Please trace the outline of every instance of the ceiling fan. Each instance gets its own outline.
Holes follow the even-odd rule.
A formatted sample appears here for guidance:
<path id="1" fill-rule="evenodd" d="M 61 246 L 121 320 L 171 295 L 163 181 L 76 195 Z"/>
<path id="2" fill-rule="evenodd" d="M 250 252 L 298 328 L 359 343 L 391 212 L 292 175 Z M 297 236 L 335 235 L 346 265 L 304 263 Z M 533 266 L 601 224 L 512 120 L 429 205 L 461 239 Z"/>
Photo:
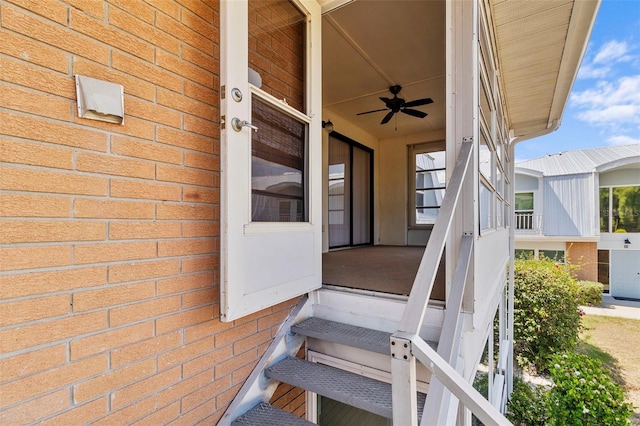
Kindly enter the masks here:
<path id="1" fill-rule="evenodd" d="M 427 98 L 419 99 L 407 102 L 403 99 L 397 96 L 402 89 L 401 85 L 394 85 L 389 88 L 389 91 L 393 94 L 393 98 L 381 97 L 379 98 L 385 103 L 386 108 L 357 113 L 356 115 L 361 115 L 383 111 L 390 110 L 382 120 L 380 124 L 385 124 L 390 121 L 394 114 L 401 112 L 414 117 L 423 118 L 429 114 L 412 108 L 433 103 L 432 98 Z"/>

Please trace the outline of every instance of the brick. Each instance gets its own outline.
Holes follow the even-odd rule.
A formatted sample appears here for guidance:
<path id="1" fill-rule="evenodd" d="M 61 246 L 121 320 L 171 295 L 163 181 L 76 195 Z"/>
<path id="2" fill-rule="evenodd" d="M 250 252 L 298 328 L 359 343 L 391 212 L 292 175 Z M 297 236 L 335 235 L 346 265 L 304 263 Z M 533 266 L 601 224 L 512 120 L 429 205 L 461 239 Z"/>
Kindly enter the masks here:
<path id="1" fill-rule="evenodd" d="M 133 243 L 112 243 L 90 244 L 83 244 L 75 245 L 74 250 L 74 264 L 99 263 L 153 258 L 156 257 L 157 249 L 155 242 L 137 242 Z"/>
<path id="2" fill-rule="evenodd" d="M 215 12 L 211 5 L 211 2 L 203 1 L 199 0 L 197 1 L 181 0 L 177 0 L 182 6 L 195 14 L 204 21 L 208 23 L 214 23 Z"/>
<path id="3" fill-rule="evenodd" d="M 71 125 L 63 124 L 49 120 L 43 119 L 39 119 L 29 116 L 4 112 L 0 112 L 0 121 L 3 122 L 3 133 L 7 135 L 32 140 L 87 149 L 97 151 L 106 151 L 107 141 L 106 134 Z"/>
<path id="4" fill-rule="evenodd" d="M 0 69 L 2 69 L 2 77 L 4 81 L 10 81 L 14 84 L 34 89 L 71 99 L 75 99 L 75 84 L 72 78 L 48 71 L 48 70 L 33 66 L 26 62 L 12 60 L 5 57 L 0 57 Z"/>
<path id="5" fill-rule="evenodd" d="M 154 397 L 149 397 L 138 402 L 120 410 L 114 412 L 92 423 L 92 426 L 108 426 L 129 424 L 150 414 L 155 411 L 155 402 Z"/>
<path id="6" fill-rule="evenodd" d="M 71 170 L 73 167 L 73 150 L 71 149 L 48 145 L 4 139 L 0 139 L 0 161 L 25 165 L 31 165 Z"/>
<path id="7" fill-rule="evenodd" d="M 217 270 L 219 266 L 219 255 L 209 256 L 192 257 L 182 260 L 182 273 L 191 273 L 205 271 Z M 217 279 L 214 279 L 214 282 L 217 282 Z"/>
<path id="8" fill-rule="evenodd" d="M 120 51 L 113 51 L 112 56 L 112 64 L 114 68 L 125 73 L 133 75 L 144 76 L 144 80 L 157 85 L 180 93 L 182 89 L 182 82 L 180 78 L 162 69 L 119 52 Z"/>
<path id="9" fill-rule="evenodd" d="M 84 176 L 73 173 L 64 173 L 6 167 L 0 168 L 1 179 L 0 180 L 0 189 L 5 189 L 17 191 L 44 192 L 60 194 L 94 195 L 103 196 L 107 195 L 107 179 L 102 177 Z"/>
<path id="10" fill-rule="evenodd" d="M 205 87 L 190 81 L 185 81 L 184 86 L 184 95 L 190 98 L 201 102 L 212 107 L 214 112 L 212 122 L 217 125 L 220 123 L 218 110 L 219 104 L 218 90 L 214 90 L 210 87 Z M 213 86 L 217 88 L 217 85 Z"/>
<path id="11" fill-rule="evenodd" d="M 256 334 L 258 330 L 257 327 L 257 321 L 252 321 L 245 324 L 239 326 L 235 326 L 231 329 L 220 332 L 216 334 L 215 339 L 216 349 L 232 343 L 246 337 L 251 336 Z"/>
<path id="12" fill-rule="evenodd" d="M 111 151 L 116 154 L 145 159 L 168 163 L 179 164 L 182 162 L 182 155 L 181 150 L 161 144 L 153 142 L 147 142 L 139 141 L 129 138 L 114 136 L 111 145 Z"/>
<path id="13" fill-rule="evenodd" d="M 111 326 L 117 326 L 128 323 L 151 318 L 179 311 L 181 307 L 181 300 L 179 296 L 172 296 L 174 297 L 155 298 L 152 300 L 133 304 L 122 307 L 111 309 L 109 312 L 109 321 Z"/>
<path id="14" fill-rule="evenodd" d="M 158 369 L 159 371 L 181 365 L 187 360 L 192 359 L 200 355 L 213 351 L 214 345 L 214 341 L 213 337 L 209 337 L 189 344 L 184 345 L 158 356 Z"/>
<path id="15" fill-rule="evenodd" d="M 215 181 L 213 172 L 189 169 L 181 167 L 162 164 L 156 164 L 156 179 L 163 181 L 173 182 L 205 186 L 213 186 Z"/>
<path id="16" fill-rule="evenodd" d="M 194 2 L 190 2 L 183 5 L 187 8 L 182 10 L 181 18 L 181 22 L 188 27 L 203 36 L 213 40 L 219 40 L 219 36 L 212 24 L 213 20 L 213 10 L 202 3 Z M 192 6 L 201 6 L 198 12 L 194 13 L 190 12 L 188 9 L 195 8 Z M 200 16 L 195 13 L 201 14 Z"/>
<path id="17" fill-rule="evenodd" d="M 19 221 L 4 221 L 0 222 L 0 242 L 6 244 L 15 243 L 38 242 L 90 241 L 93 240 L 103 240 L 106 236 L 106 224 L 98 222 L 45 221 Z"/>
<path id="18" fill-rule="evenodd" d="M 239 354 L 245 352 L 248 350 L 259 348 L 260 345 L 271 341 L 271 335 L 270 330 L 263 330 L 251 335 L 233 342 L 233 354 Z"/>
<path id="19" fill-rule="evenodd" d="M 181 344 L 181 336 L 179 332 L 168 334 L 150 339 L 143 340 L 138 343 L 111 351 L 111 367 L 116 368 L 152 356 L 177 347 Z"/>
<path id="20" fill-rule="evenodd" d="M 213 189 L 195 188 L 185 187 L 183 191 L 183 201 L 187 202 L 198 203 L 202 203 L 217 204 L 220 202 L 219 195 L 219 189 Z"/>
<path id="21" fill-rule="evenodd" d="M 109 4 L 116 6 L 122 10 L 125 11 L 139 19 L 147 23 L 153 23 L 154 19 L 154 8 L 148 4 L 140 0 L 108 0 Z M 109 9 L 110 15 L 119 9 L 111 7 Z"/>
<path id="22" fill-rule="evenodd" d="M 9 271 L 13 270 L 39 268 L 61 266 L 65 266 L 71 264 L 71 246 L 56 246 L 26 247 L 20 247 L 0 248 L 0 258 L 3 260 L 0 263 L 0 270 Z"/>
<path id="23" fill-rule="evenodd" d="M 58 345 L 28 352 L 8 358 L 0 359 L 0 383 L 54 368 L 62 365 L 66 362 L 67 356 L 67 349 L 66 345 Z"/>
<path id="24" fill-rule="evenodd" d="M 67 99 L 54 97 L 40 92 L 29 91 L 19 88 L 6 85 L 3 88 L 3 95 L 0 99 L 0 106 L 10 109 L 29 113 L 40 116 L 61 120 L 70 120 L 72 116 L 72 103 Z"/>
<path id="25" fill-rule="evenodd" d="M 70 16 L 70 27 L 78 32 L 86 35 L 93 39 L 100 41 L 112 47 L 128 53 L 147 61 L 152 61 L 154 56 L 154 47 L 147 43 L 143 42 L 101 22 L 75 10 L 72 9 Z"/>
<path id="26" fill-rule="evenodd" d="M 207 305 L 206 307 L 198 308 L 159 318 L 156 321 L 156 334 L 163 334 L 178 329 L 201 323 L 213 318 L 213 307 Z"/>
<path id="27" fill-rule="evenodd" d="M 181 9 L 180 5 L 175 2 L 167 2 L 163 0 L 146 0 L 149 4 L 153 6 L 157 11 L 156 13 L 161 12 L 175 19 L 178 19 L 180 15 Z"/>
<path id="28" fill-rule="evenodd" d="M 213 55 L 205 53 L 199 50 L 193 48 L 187 45 L 182 46 L 181 58 L 201 68 L 210 72 L 215 72 L 218 68 L 218 63 L 216 59 Z M 213 85 L 209 85 L 206 87 L 212 88 L 217 86 Z M 211 31 L 212 33 L 216 30 L 212 28 Z"/>
<path id="29" fill-rule="evenodd" d="M 125 95 L 132 95 L 142 99 L 151 100 L 155 100 L 155 86 L 139 77 L 115 70 L 103 65 L 80 58 L 74 56 L 73 61 L 73 73 L 76 74 L 92 76 L 92 77 L 115 83 L 120 84 L 124 87 Z M 128 127 L 131 120 L 130 116 L 127 114 L 123 127 Z M 125 113 L 131 100 L 128 96 L 125 102 Z M 111 125 L 112 130 L 115 127 Z M 89 122 L 87 120 L 82 122 Z"/>
<path id="30" fill-rule="evenodd" d="M 209 321 L 190 327 L 189 327 L 184 330 L 185 342 L 189 342 L 197 340 L 204 338 L 208 336 L 212 336 L 221 331 L 229 329 L 234 325 L 232 323 L 228 323 L 222 322 L 216 319 L 216 320 Z"/>
<path id="31" fill-rule="evenodd" d="M 60 24 L 66 25 L 67 19 L 67 9 L 66 5 L 49 2 L 42 2 L 30 0 L 11 0 L 11 2 L 33 13 L 41 16 L 49 20 L 51 20 Z"/>
<path id="32" fill-rule="evenodd" d="M 68 269 L 56 271 L 37 272 L 22 274 L 0 276 L 0 299 L 4 299 L 56 292 L 72 290 L 76 288 L 87 288 L 106 284 L 107 278 L 107 267 L 91 267 L 87 268 Z M 42 251 L 36 250 L 35 254 L 41 255 Z"/>
<path id="33" fill-rule="evenodd" d="M 232 372 L 231 377 L 232 384 L 243 384 L 251 373 L 255 368 L 257 361 L 255 363 L 251 363 Z"/>
<path id="34" fill-rule="evenodd" d="M 163 407 L 177 401 L 184 396 L 198 389 L 212 381 L 213 375 L 211 370 L 181 381 L 177 384 L 169 388 L 157 393 L 156 400 L 156 407 L 159 408 Z"/>
<path id="35" fill-rule="evenodd" d="M 128 303 L 151 298 L 155 295 L 155 282 L 145 282 L 141 283 L 118 286 L 111 286 L 106 288 L 73 293 L 73 308 L 74 312 L 78 312 Z"/>
<path id="36" fill-rule="evenodd" d="M 70 300 L 69 295 L 58 295 L 56 296 L 42 297 L 14 302 L 5 302 L 0 313 L 0 327 L 8 326 L 38 320 L 65 315 L 70 312 Z"/>
<path id="37" fill-rule="evenodd" d="M 208 288 L 210 289 L 206 289 L 185 294 L 182 297 L 182 306 L 186 309 L 190 308 L 214 303 L 219 301 L 218 295 L 219 293 L 218 289 Z"/>
<path id="38" fill-rule="evenodd" d="M 78 406 L 74 406 L 72 410 L 68 411 L 39 423 L 39 426 L 54 426 L 76 424 L 89 424 L 101 417 L 107 414 L 108 397 L 104 397 Z"/>
<path id="39" fill-rule="evenodd" d="M 186 426 L 196 424 L 200 426 L 216 426 L 223 413 L 217 409 L 217 404 L 216 400 L 212 399 L 208 401 L 183 414 L 177 419 L 169 424 L 171 426 Z"/>
<path id="40" fill-rule="evenodd" d="M 110 283 L 116 283 L 126 281 L 131 281 L 149 279 L 153 279 L 166 276 L 175 275 L 179 272 L 179 264 L 177 260 L 166 260 L 147 262 L 140 262 L 109 266 L 108 275 Z"/>
<path id="41" fill-rule="evenodd" d="M 287 318 L 289 314 L 288 310 L 283 311 L 278 311 L 258 319 L 258 329 L 260 330 L 267 329 L 274 326 L 281 324 Z"/>
<path id="42" fill-rule="evenodd" d="M 219 134 L 220 130 L 218 125 L 210 120 L 206 120 L 188 115 L 185 115 L 183 121 L 183 129 L 189 132 L 212 138 L 217 138 Z"/>
<path id="43" fill-rule="evenodd" d="M 14 8 L 4 6 L 2 9 L 2 16 L 1 21 L 3 27 L 9 29 L 72 53 L 100 63 L 107 64 L 109 51 L 106 46 L 97 42 L 82 36 L 71 30 L 50 24 L 45 20 L 24 14 Z M 60 22 L 66 26 L 67 15 L 65 10 L 64 22 Z"/>
<path id="44" fill-rule="evenodd" d="M 152 203 L 121 201 L 101 200 L 80 198 L 75 200 L 74 205 L 74 217 L 79 218 L 98 218 L 121 219 L 154 219 L 154 206 Z"/>
<path id="45" fill-rule="evenodd" d="M 155 361 L 152 359 L 148 359 L 108 373 L 92 379 L 84 381 L 74 386 L 74 403 L 80 403 L 137 381 L 154 373 L 155 371 Z"/>
<path id="46" fill-rule="evenodd" d="M 10 32 L 4 31 L 2 34 L 3 43 L 0 44 L 0 52 L 28 62 L 48 68 L 52 70 L 67 74 L 69 69 L 68 64 L 68 54 L 58 49 L 49 47 L 43 44 Z"/>
<path id="47" fill-rule="evenodd" d="M 256 362 L 258 358 L 256 350 L 251 350 L 243 353 L 239 355 L 236 355 L 231 358 L 220 363 L 215 366 L 215 374 L 216 380 L 230 374 L 234 371 L 242 367 Z"/>
<path id="48" fill-rule="evenodd" d="M 112 330 L 87 337 L 71 341 L 70 346 L 70 360 L 76 360 L 100 353 L 119 347 L 153 337 L 153 322 L 147 322 L 123 328 Z"/>
<path id="49" fill-rule="evenodd" d="M 199 273 L 201 274 L 183 275 L 177 277 L 158 281 L 157 288 L 158 295 L 162 295 L 178 293 L 207 287 L 212 285 L 213 281 L 213 273 Z"/>
<path id="50" fill-rule="evenodd" d="M 105 12 L 105 7 L 102 1 L 96 0 L 66 0 L 70 5 L 86 13 L 98 18 L 104 18 Z"/>
<path id="51" fill-rule="evenodd" d="M 216 111 L 212 106 L 184 96 L 179 93 L 172 92 L 164 89 L 158 88 L 157 97 L 157 102 L 162 105 L 172 108 L 176 110 L 194 115 L 204 119 L 211 120 L 217 118 L 215 113 Z"/>
<path id="52" fill-rule="evenodd" d="M 178 401 L 159 410 L 157 410 L 152 414 L 136 422 L 136 426 L 146 426 L 144 425 L 155 426 L 161 424 L 165 424 L 170 421 L 179 417 L 181 413 L 181 405 Z"/>
<path id="53" fill-rule="evenodd" d="M 149 22 L 145 23 L 142 19 L 138 19 L 138 15 L 126 13 L 116 8 L 110 8 L 109 23 L 132 35 L 145 41 L 156 47 L 178 55 L 180 48 L 180 43 L 170 35 L 156 28 Z"/>
<path id="54" fill-rule="evenodd" d="M 177 240 L 158 241 L 158 256 L 163 257 L 184 256 L 194 254 L 201 254 L 212 253 L 214 249 L 213 241 L 210 239 L 199 240 L 195 239 L 181 239 Z"/>
<path id="55" fill-rule="evenodd" d="M 110 155 L 105 155 L 83 152 L 77 153 L 77 170 L 95 173 L 132 177 L 147 179 L 153 179 L 155 175 L 154 165 L 150 162 L 128 159 Z"/>
<path id="56" fill-rule="evenodd" d="M 219 215 L 217 214 L 215 209 L 211 206 L 205 205 L 166 204 L 159 204 L 156 209 L 157 211 L 157 219 L 163 220 L 217 220 Z"/>
<path id="57" fill-rule="evenodd" d="M 66 197 L 41 196 L 33 195 L 9 194 L 0 194 L 0 216 L 5 217 L 47 217 L 51 218 L 58 217 L 70 217 L 71 199 Z"/>
<path id="58" fill-rule="evenodd" d="M 212 53 L 213 49 L 213 41 L 201 35 L 182 24 L 164 14 L 156 14 L 156 26 L 167 33 L 172 35 L 183 42 L 192 46 L 206 53 Z"/>
<path id="59" fill-rule="evenodd" d="M 48 392 L 54 390 L 99 374 L 104 372 L 106 368 L 106 356 L 102 355 L 65 365 L 57 368 L 52 369 L 0 386 L 0 393 L 3 404 L 8 405 L 30 398 L 35 394 Z M 65 393 L 69 395 L 68 388 Z"/>
<path id="60" fill-rule="evenodd" d="M 70 396 L 68 390 L 61 390 L 54 393 L 42 396 L 9 409 L 3 409 L 0 413 L 0 423 L 7 425 L 30 424 L 42 418 L 63 410 L 70 406 Z"/>
<path id="61" fill-rule="evenodd" d="M 75 116 L 74 119 L 74 123 L 88 128 L 89 127 L 114 134 L 117 133 L 129 136 L 147 139 L 153 139 L 155 132 L 155 128 L 154 124 L 147 121 L 138 119 L 134 117 L 127 117 L 122 125 L 115 125 L 111 123 L 88 119 L 82 118 Z M 129 96 L 125 93 L 125 104 L 128 102 Z"/>
<path id="62" fill-rule="evenodd" d="M 186 238 L 199 237 L 206 237 L 219 236 L 220 224 L 216 222 L 184 222 L 181 224 L 182 228 L 182 237 Z"/>
<path id="63" fill-rule="evenodd" d="M 184 377 L 189 377 L 202 371 L 207 370 L 211 370 L 217 364 L 234 356 L 231 346 L 228 347 L 214 350 L 208 352 L 203 355 L 191 360 L 187 360 L 183 365 L 183 373 Z"/>
<path id="64" fill-rule="evenodd" d="M 183 398 L 182 401 L 183 410 L 187 411 L 192 409 L 203 402 L 215 397 L 223 391 L 228 389 L 231 384 L 229 376 L 224 377 L 211 383 Z"/>
<path id="65" fill-rule="evenodd" d="M 178 222 L 128 222 L 111 222 L 109 228 L 109 239 L 113 240 L 134 239 L 154 239 L 177 238 L 184 234 L 184 228 L 181 232 L 181 224 Z M 112 192 L 114 182 L 112 180 Z"/>
<path id="66" fill-rule="evenodd" d="M 190 152 L 186 151 L 184 158 L 184 165 L 188 167 L 205 170 L 219 172 L 220 170 L 220 161 L 219 157 L 209 154 L 205 154 L 194 152 Z"/>
<path id="67" fill-rule="evenodd" d="M 75 315 L 60 319 L 45 321 L 30 325 L 17 328 L 7 329 L 0 331 L 0 342 L 2 346 L 3 353 L 7 354 L 14 351 L 42 344 L 49 343 L 78 336 L 87 333 L 97 331 L 106 327 L 106 315 L 103 311 L 80 315 Z"/>
<path id="68" fill-rule="evenodd" d="M 158 50 L 156 56 L 156 64 L 163 68 L 189 80 L 194 81 L 207 87 L 213 87 L 213 77 L 212 73 L 194 65 L 189 64 L 179 57 L 165 52 L 161 50 Z"/>
<path id="69" fill-rule="evenodd" d="M 162 124 L 176 128 L 180 128 L 181 124 L 181 116 L 179 112 L 156 104 L 133 98 L 129 98 L 125 104 L 125 116 L 133 116 L 156 123 Z"/>
<path id="70" fill-rule="evenodd" d="M 223 412 L 230 403 L 235 397 L 239 391 L 241 385 L 235 385 L 228 390 L 222 393 L 216 397 L 216 406 Z"/>
<path id="71" fill-rule="evenodd" d="M 181 191 L 179 186 L 171 184 L 153 183 L 128 180 L 118 180 L 112 179 L 110 189 L 110 194 L 112 197 L 129 198 L 141 200 L 180 201 L 181 195 Z"/>

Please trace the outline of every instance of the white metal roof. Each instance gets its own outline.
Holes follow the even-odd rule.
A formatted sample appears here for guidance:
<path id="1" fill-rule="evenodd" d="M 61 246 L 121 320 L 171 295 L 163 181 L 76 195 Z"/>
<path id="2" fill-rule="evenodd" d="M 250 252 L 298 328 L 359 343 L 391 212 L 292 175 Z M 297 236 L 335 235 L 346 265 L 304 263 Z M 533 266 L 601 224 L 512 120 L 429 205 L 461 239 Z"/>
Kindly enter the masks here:
<path id="1" fill-rule="evenodd" d="M 603 167 L 610 165 L 622 166 L 627 165 L 630 167 L 638 168 L 638 178 L 640 183 L 640 144 L 615 146 L 563 152 L 547 155 L 543 157 L 531 160 L 524 161 L 516 163 L 516 172 L 521 171 L 526 173 L 526 169 L 540 172 L 545 176 L 556 176 L 586 173 L 597 171 L 603 171 Z"/>

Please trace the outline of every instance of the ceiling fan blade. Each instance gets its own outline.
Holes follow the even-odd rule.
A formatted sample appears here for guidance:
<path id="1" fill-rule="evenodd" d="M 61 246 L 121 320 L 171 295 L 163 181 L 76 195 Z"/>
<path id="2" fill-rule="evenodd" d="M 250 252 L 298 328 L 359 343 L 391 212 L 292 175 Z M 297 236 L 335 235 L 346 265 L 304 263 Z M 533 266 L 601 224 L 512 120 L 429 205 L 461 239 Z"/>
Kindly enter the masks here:
<path id="1" fill-rule="evenodd" d="M 390 111 L 382 120 L 380 124 L 385 124 L 390 121 L 390 120 L 393 116 L 395 113 L 394 111 Z"/>
<path id="2" fill-rule="evenodd" d="M 355 114 L 358 115 L 362 115 L 377 112 L 383 111 L 387 111 L 388 109 L 389 108 L 385 108 L 381 109 L 373 110 L 370 111 L 362 112 Z"/>
<path id="3" fill-rule="evenodd" d="M 405 108 L 400 111 L 411 116 L 422 118 L 426 117 L 429 114 L 418 110 Z"/>
<path id="4" fill-rule="evenodd" d="M 406 107 L 414 107 L 421 106 L 433 103 L 433 100 L 430 98 L 422 98 L 424 99 L 419 99 L 408 102 L 407 102 L 403 105 Z"/>

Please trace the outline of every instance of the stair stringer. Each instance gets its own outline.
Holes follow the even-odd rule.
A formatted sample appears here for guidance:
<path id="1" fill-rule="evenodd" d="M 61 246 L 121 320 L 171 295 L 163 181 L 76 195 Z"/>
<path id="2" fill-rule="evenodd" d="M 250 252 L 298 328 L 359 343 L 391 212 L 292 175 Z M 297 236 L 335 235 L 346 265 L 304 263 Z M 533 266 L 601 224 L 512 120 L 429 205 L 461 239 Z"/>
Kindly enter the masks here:
<path id="1" fill-rule="evenodd" d="M 234 420 L 261 402 L 268 403 L 280 383 L 267 379 L 263 373 L 266 368 L 288 356 L 295 357 L 305 340 L 303 336 L 294 335 L 290 330 L 292 325 L 310 317 L 312 313 L 312 305 L 308 297 L 304 296 L 281 326 L 278 332 L 234 399 L 221 418 L 218 425 L 227 426 Z"/>

